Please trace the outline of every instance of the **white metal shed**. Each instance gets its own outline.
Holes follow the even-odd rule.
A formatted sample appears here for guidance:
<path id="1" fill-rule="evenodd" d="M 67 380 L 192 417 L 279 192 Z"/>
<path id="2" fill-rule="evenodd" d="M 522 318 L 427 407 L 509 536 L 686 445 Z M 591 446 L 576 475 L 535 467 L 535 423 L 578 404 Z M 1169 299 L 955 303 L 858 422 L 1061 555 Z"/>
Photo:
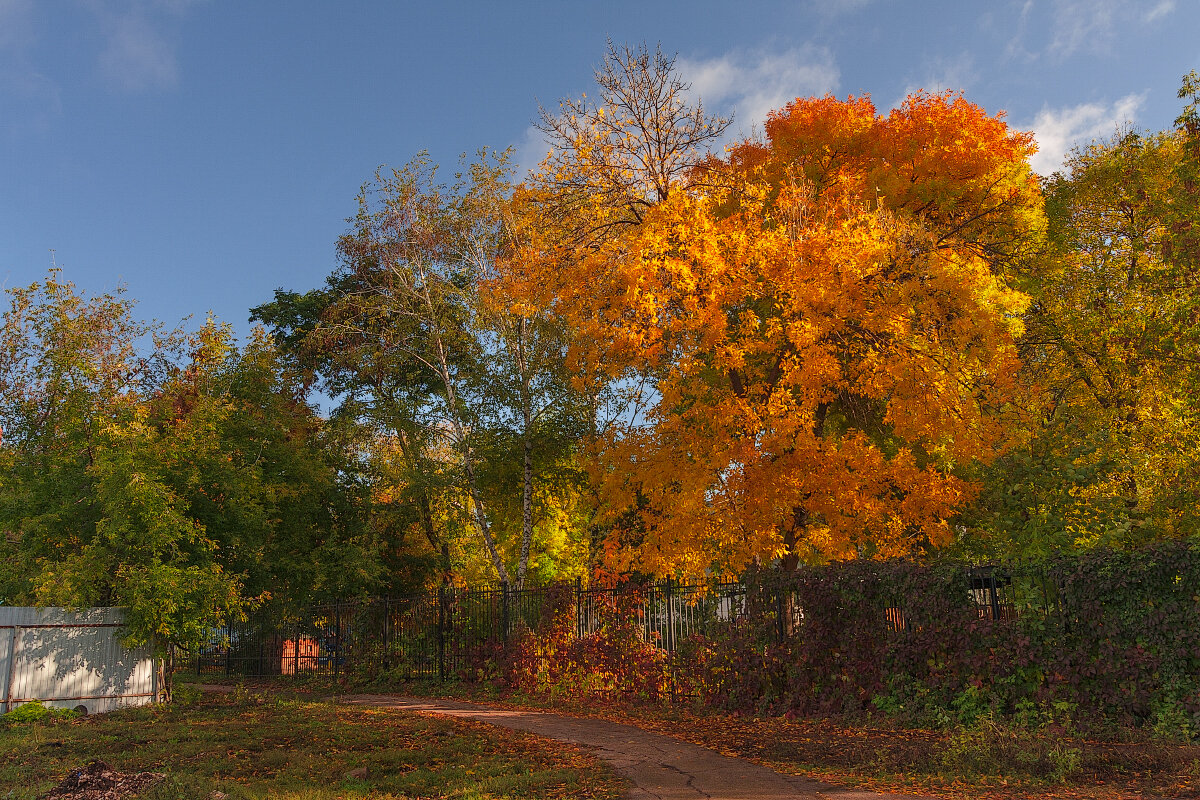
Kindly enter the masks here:
<path id="1" fill-rule="evenodd" d="M 155 702 L 161 689 L 156 661 L 149 646 L 130 650 L 122 645 L 124 614 L 120 608 L 99 608 L 71 611 L 62 608 L 0 607 L 0 711 L 6 712 L 25 702 L 38 700 L 50 707 L 69 708 L 84 707 L 88 713 L 104 712 L 120 707 Z"/>

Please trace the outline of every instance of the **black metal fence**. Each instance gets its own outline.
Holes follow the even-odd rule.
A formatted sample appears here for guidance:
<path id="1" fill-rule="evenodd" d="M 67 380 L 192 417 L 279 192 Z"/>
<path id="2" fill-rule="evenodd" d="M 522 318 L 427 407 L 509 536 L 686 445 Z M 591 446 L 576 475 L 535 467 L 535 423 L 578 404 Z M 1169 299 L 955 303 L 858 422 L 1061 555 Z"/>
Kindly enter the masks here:
<path id="1" fill-rule="evenodd" d="M 780 642 L 801 628 L 805 610 L 793 584 L 760 576 L 736 582 L 683 585 L 670 581 L 586 587 L 581 582 L 534 588 L 461 589 L 447 586 L 427 593 L 313 606 L 299 614 L 234 623 L 213 632 L 211 642 L 194 653 L 192 662 L 199 674 L 258 677 L 385 673 L 396 678 L 477 678 L 482 665 L 494 665 L 513 636 L 543 630 L 556 613 L 579 639 L 617 622 L 633 627 L 647 644 L 673 654 L 682 642 L 696 636 L 715 637 L 734 623 L 752 621 Z M 974 617 L 1005 621 L 1032 613 L 1048 615 L 1057 609 L 1057 587 L 1044 570 L 992 567 L 963 568 L 953 593 L 955 605 L 974 606 Z M 877 603 L 887 629 L 903 631 L 929 598 L 906 594 L 901 587 L 885 587 Z"/>

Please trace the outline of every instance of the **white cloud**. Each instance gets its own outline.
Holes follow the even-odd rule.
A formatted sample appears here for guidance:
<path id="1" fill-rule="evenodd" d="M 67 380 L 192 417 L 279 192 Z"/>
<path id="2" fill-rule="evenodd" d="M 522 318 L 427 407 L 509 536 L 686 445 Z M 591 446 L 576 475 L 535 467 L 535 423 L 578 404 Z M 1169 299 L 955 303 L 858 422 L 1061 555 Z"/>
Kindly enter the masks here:
<path id="1" fill-rule="evenodd" d="M 137 11 L 105 20 L 106 44 L 99 57 L 99 64 L 103 75 L 118 88 L 133 92 L 149 89 L 172 88 L 178 81 L 178 69 L 173 48 L 160 31 Z"/>
<path id="2" fill-rule="evenodd" d="M 756 128 L 760 129 L 769 111 L 778 109 L 797 97 L 828 94 L 838 87 L 839 73 L 830 52 L 822 48 L 806 47 L 775 52 L 767 50 L 749 51 L 734 51 L 713 59 L 678 59 L 676 65 L 681 75 L 692 84 L 692 94 L 705 104 L 707 111 L 725 114 L 733 111 L 735 135 L 748 136 Z"/>
<path id="3" fill-rule="evenodd" d="M 521 140 L 513 145 L 513 161 L 516 168 L 516 180 L 523 180 L 527 177 L 527 173 L 536 170 L 540 163 L 550 151 L 551 147 L 546 141 L 543 132 L 531 124 L 525 131 Z"/>
<path id="4" fill-rule="evenodd" d="M 100 72 L 112 87 L 122 91 L 135 92 L 173 88 L 179 80 L 179 68 L 176 56 L 176 39 L 180 20 L 189 9 L 204 0 L 84 0 L 96 19 L 103 44 L 97 60 Z"/>
<path id="5" fill-rule="evenodd" d="M 1143 20 L 1147 23 L 1152 23 L 1171 14 L 1175 9 L 1175 4 L 1174 0 L 1162 0 L 1144 14 Z"/>
<path id="6" fill-rule="evenodd" d="M 1113 134 L 1123 127 L 1132 123 L 1145 98 L 1145 94 L 1130 94 L 1110 104 L 1092 103 L 1057 109 L 1045 108 L 1038 113 L 1030 127 L 1034 132 L 1040 150 L 1031 160 L 1032 167 L 1038 174 L 1047 175 L 1061 168 L 1064 158 L 1072 148 Z"/>

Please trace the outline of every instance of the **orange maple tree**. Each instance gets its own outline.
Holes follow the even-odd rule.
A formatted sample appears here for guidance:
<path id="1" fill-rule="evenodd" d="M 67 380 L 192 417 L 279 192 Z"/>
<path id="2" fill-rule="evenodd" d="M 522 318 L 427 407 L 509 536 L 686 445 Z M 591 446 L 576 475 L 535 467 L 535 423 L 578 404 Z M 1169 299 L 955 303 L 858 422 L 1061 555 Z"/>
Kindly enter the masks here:
<path id="1" fill-rule="evenodd" d="M 740 569 L 754 560 L 796 563 L 857 555 L 891 556 L 949 539 L 947 519 L 972 491 L 954 472 L 955 465 L 992 457 L 1005 439 L 1004 414 L 1015 392 L 1015 342 L 1027 300 L 1005 277 L 1036 245 L 1044 227 L 1039 190 L 1027 164 L 1033 140 L 955 94 L 919 94 L 884 116 L 864 97 L 799 99 L 769 116 L 764 140 L 744 143 L 697 166 L 683 187 L 647 211 L 643 222 L 598 245 L 540 256 L 551 301 L 581 332 L 579 353 L 618 380 L 640 376 L 654 388 L 645 424 L 613 427 L 603 441 L 595 473 L 615 524 L 609 547 L 622 565 L 660 574 L 690 575 Z"/>

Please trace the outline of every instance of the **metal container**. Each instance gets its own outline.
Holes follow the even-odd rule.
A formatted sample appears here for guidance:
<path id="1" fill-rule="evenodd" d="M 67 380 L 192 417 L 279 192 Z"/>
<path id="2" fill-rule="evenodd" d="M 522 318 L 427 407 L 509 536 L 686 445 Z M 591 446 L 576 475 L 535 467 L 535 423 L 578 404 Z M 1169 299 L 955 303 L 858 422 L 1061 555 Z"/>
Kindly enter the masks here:
<path id="1" fill-rule="evenodd" d="M 71 611 L 62 608 L 0 607 L 0 710 L 6 712 L 26 702 L 37 700 L 49 707 L 78 709 L 86 713 L 98 713 L 121 707 L 151 703 L 158 698 L 161 686 L 157 662 L 150 647 L 126 648 L 120 643 L 124 632 L 124 614 L 121 608 L 99 608 Z"/>

